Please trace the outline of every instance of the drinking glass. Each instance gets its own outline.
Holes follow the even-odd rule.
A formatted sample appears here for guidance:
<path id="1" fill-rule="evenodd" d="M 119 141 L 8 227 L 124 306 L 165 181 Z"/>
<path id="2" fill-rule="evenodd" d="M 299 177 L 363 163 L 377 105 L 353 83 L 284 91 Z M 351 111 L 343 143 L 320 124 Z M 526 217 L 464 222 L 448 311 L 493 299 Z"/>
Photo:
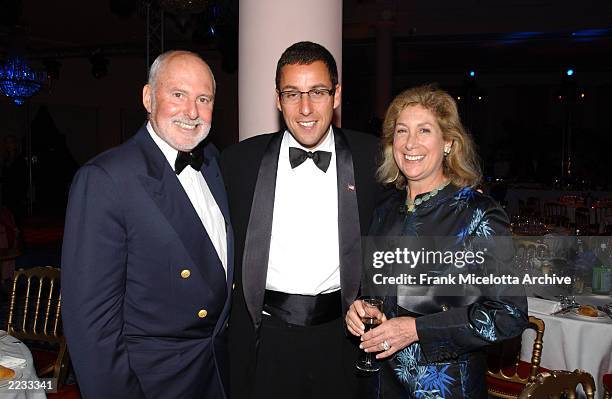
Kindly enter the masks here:
<path id="1" fill-rule="evenodd" d="M 365 315 L 361 320 L 365 327 L 365 333 L 376 327 L 382 323 L 383 309 L 383 301 L 381 298 L 373 297 L 363 297 L 361 300 L 363 303 Z M 363 352 L 360 356 L 356 364 L 356 369 L 366 372 L 376 372 L 380 370 L 380 364 L 376 361 L 374 353 L 369 352 Z"/>

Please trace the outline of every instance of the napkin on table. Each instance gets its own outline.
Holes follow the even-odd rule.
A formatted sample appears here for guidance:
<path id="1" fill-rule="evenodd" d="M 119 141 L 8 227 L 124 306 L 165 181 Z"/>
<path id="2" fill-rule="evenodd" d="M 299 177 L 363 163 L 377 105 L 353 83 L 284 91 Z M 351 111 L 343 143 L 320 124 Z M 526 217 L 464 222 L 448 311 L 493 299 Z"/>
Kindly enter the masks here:
<path id="1" fill-rule="evenodd" d="M 0 357 L 0 365 L 9 368 L 21 367 L 25 366 L 27 360 L 23 359 L 14 357 L 7 355 L 3 355 L 1 356 Z"/>
<path id="2" fill-rule="evenodd" d="M 561 309 L 561 306 L 559 302 L 538 298 L 531 297 L 527 297 L 528 303 L 528 308 L 529 312 L 532 312 L 549 315 Z"/>

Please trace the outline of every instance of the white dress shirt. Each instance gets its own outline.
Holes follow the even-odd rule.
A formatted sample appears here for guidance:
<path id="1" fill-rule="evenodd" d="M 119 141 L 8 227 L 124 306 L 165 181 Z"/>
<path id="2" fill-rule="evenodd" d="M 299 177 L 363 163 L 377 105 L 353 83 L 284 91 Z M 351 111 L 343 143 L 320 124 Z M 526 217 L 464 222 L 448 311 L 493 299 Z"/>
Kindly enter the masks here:
<path id="1" fill-rule="evenodd" d="M 292 294 L 313 295 L 337 291 L 340 287 L 337 175 L 335 149 L 332 127 L 321 144 L 315 148 L 309 150 L 303 147 L 286 130 L 282 140 L 278 162 L 270 250 L 269 256 L 266 289 Z M 310 158 L 292 170 L 289 159 L 289 147 L 296 147 L 309 151 L 328 151 L 332 153 L 330 165 L 326 172 L 321 171 Z"/>
<path id="2" fill-rule="evenodd" d="M 226 229 L 225 220 L 201 172 L 193 169 L 189 164 L 177 177 L 199 217 L 215 249 L 227 276 L 227 252 Z M 173 148 L 155 133 L 149 121 L 147 124 L 147 130 L 168 161 L 173 171 L 178 151 Z"/>

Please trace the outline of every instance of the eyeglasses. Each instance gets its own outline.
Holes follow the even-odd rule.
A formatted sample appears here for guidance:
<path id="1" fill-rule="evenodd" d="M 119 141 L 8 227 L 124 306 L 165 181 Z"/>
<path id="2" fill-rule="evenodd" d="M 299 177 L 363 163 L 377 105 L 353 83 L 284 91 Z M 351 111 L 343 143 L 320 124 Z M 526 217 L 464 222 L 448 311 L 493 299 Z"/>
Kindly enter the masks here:
<path id="1" fill-rule="evenodd" d="M 335 89 L 319 88 L 315 88 L 308 91 L 289 90 L 283 91 L 279 91 L 280 100 L 283 104 L 287 104 L 292 105 L 297 104 L 301 99 L 303 94 L 307 94 L 310 100 L 315 103 L 319 103 L 325 101 L 327 98 L 335 93 Z"/>

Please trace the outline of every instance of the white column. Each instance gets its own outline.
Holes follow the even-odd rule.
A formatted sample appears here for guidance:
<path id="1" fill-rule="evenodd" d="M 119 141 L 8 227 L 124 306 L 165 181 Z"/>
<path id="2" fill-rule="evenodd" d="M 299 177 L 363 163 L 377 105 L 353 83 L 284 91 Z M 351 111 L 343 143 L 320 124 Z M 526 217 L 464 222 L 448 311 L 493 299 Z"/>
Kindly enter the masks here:
<path id="1" fill-rule="evenodd" d="M 275 76 L 276 64 L 283 51 L 293 43 L 301 41 L 311 41 L 321 44 L 332 53 L 337 63 L 340 76 L 342 69 L 342 0 L 240 0 L 239 7 L 239 102 L 239 140 L 260 134 L 273 132 L 279 130 L 281 117 L 275 105 Z M 340 118 L 340 107 L 337 108 L 334 123 L 339 126 Z"/>

